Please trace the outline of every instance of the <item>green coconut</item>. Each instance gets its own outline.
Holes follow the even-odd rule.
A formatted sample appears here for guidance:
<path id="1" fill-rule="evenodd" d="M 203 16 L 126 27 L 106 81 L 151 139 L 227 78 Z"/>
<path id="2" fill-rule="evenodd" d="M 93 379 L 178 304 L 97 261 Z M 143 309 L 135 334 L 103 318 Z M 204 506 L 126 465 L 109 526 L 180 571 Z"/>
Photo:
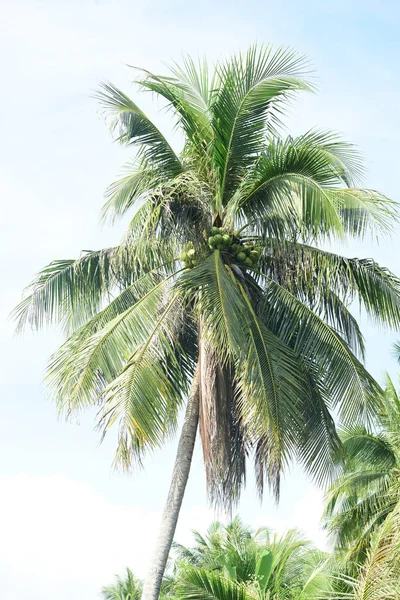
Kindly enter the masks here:
<path id="1" fill-rule="evenodd" d="M 245 261 L 246 259 L 246 254 L 242 251 L 237 254 L 237 259 L 240 261 Z"/>
<path id="2" fill-rule="evenodd" d="M 250 257 L 246 257 L 244 261 L 245 264 L 249 266 L 252 266 L 253 264 L 253 262 Z"/>
<path id="3" fill-rule="evenodd" d="M 221 244 L 223 241 L 223 236 L 219 234 L 216 234 L 214 237 L 214 241 L 216 245 Z"/>
<path id="4" fill-rule="evenodd" d="M 250 257 L 253 261 L 257 261 L 259 258 L 259 254 L 256 250 L 252 250 L 250 253 Z"/>
<path id="5" fill-rule="evenodd" d="M 231 243 L 231 236 L 227 234 L 224 234 L 223 237 L 223 243 L 226 245 L 230 245 Z"/>
<path id="6" fill-rule="evenodd" d="M 219 234 L 219 228 L 217 227 L 212 227 L 211 230 L 211 235 L 214 236 L 218 234 Z"/>

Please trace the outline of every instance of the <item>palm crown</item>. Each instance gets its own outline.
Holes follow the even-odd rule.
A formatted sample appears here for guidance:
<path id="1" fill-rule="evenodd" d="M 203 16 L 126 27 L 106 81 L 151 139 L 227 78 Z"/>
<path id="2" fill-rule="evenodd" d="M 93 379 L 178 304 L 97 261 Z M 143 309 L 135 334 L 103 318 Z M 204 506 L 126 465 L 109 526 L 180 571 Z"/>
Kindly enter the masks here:
<path id="1" fill-rule="evenodd" d="M 339 442 L 330 410 L 337 409 L 345 423 L 360 422 L 375 412 L 379 388 L 363 366 L 363 337 L 347 305 L 355 299 L 376 321 L 397 327 L 400 322 L 400 281 L 372 260 L 348 259 L 318 248 L 316 243 L 347 235 L 355 236 L 389 230 L 396 210 L 392 202 L 376 191 L 354 188 L 363 171 L 355 148 L 330 132 L 312 131 L 296 138 L 280 136 L 280 118 L 286 104 L 297 92 L 311 90 L 306 61 L 290 50 L 252 47 L 247 53 L 217 64 L 213 71 L 187 58 L 182 68 L 175 66 L 167 77 L 142 71 L 137 84 L 165 99 L 176 123 L 185 137 L 182 151 L 178 154 L 158 129 L 129 97 L 108 83 L 98 95 L 122 144 L 139 148 L 123 177 L 109 188 L 102 216 L 113 220 L 130 211 L 131 219 L 120 246 L 83 254 L 79 259 L 54 261 L 38 274 L 16 312 L 21 326 L 28 322 L 40 327 L 46 320 L 62 322 L 69 337 L 50 360 L 48 377 L 61 410 L 69 413 L 97 403 L 99 427 L 105 432 L 114 424 L 120 425 L 116 462 L 127 466 L 164 442 L 176 427 L 178 414 L 192 382 L 200 397 L 200 428 L 209 489 L 212 499 L 229 503 L 237 499 L 245 477 L 246 458 L 253 455 L 260 493 L 266 480 L 278 495 L 280 473 L 287 462 L 296 456 L 319 481 L 325 476 Z"/>

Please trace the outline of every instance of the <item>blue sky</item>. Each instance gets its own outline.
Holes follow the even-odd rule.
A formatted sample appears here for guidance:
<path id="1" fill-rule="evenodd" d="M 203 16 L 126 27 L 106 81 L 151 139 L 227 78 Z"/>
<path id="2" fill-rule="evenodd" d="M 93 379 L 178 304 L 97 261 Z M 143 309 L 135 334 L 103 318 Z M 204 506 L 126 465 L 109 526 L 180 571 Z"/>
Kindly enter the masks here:
<path id="1" fill-rule="evenodd" d="M 319 95 L 303 97 L 292 109 L 287 128 L 296 133 L 314 126 L 337 129 L 362 149 L 369 172 L 365 183 L 400 201 L 397 185 L 400 88 L 398 78 L 400 9 L 396 2 L 254 2 L 203 1 L 196 4 L 172 1 L 20 1 L 13 5 L 3 0 L 0 33 L 2 68 L 0 171 L 1 212 L 0 231 L 0 266 L 2 287 L 0 302 L 0 534 L 0 579 L 5 600 L 19 600 L 29 595 L 30 600 L 96 600 L 101 586 L 128 565 L 142 576 L 148 560 L 167 488 L 174 452 L 175 439 L 166 449 L 148 459 L 145 470 L 129 478 L 111 472 L 114 440 L 112 434 L 100 447 L 91 412 L 71 424 L 60 422 L 41 382 L 48 355 L 62 339 L 55 331 L 15 338 L 7 316 L 36 270 L 54 258 L 72 258 L 82 249 L 95 249 L 117 241 L 122 229 L 100 229 L 98 219 L 104 188 L 114 179 L 128 154 L 112 143 L 91 94 L 101 80 L 109 80 L 133 94 L 131 64 L 162 71 L 164 61 L 178 60 L 183 52 L 215 58 L 258 42 L 290 45 L 309 55 L 316 70 Z M 268 497 L 260 507 L 251 480 L 239 508 L 243 519 L 254 526 L 266 524 L 280 531 L 296 525 L 321 546 L 325 536 L 317 529 L 322 496 L 296 468 L 287 477 L 279 510 Z M 206 503 L 201 456 L 197 451 L 177 538 L 188 543 L 192 528 L 204 529 L 213 517 Z M 379 379 L 385 370 L 397 373 L 390 346 L 397 337 L 363 322 L 367 343 L 367 365 Z M 390 240 L 352 244 L 342 250 L 345 254 L 372 256 L 399 274 L 399 232 Z M 146 111 L 158 118 L 161 129 L 169 134 L 172 128 L 165 114 L 159 115 L 148 95 L 137 100 Z"/>

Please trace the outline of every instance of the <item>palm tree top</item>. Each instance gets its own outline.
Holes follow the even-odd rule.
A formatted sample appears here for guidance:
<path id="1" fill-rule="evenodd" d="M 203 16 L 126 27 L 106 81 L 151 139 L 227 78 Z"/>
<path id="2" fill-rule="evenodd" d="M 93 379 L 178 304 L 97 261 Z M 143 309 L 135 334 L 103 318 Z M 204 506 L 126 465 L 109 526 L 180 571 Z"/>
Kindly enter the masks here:
<path id="1" fill-rule="evenodd" d="M 238 219 L 238 215 L 255 217 L 254 210 L 260 202 L 260 194 L 268 189 L 270 203 L 280 179 L 307 188 L 310 196 L 324 194 L 327 201 L 309 215 L 301 214 L 302 226 L 307 225 L 315 233 L 363 233 L 367 225 L 385 229 L 392 223 L 394 204 L 382 195 L 370 190 L 355 190 L 354 185 L 361 180 L 364 170 L 359 154 L 353 145 L 343 141 L 334 133 L 315 130 L 297 138 L 282 140 L 279 132 L 286 106 L 298 92 L 315 90 L 310 81 L 310 69 L 307 59 L 291 49 L 254 46 L 244 53 L 218 63 L 211 72 L 206 61 L 196 62 L 187 56 L 182 67 L 174 65 L 167 76 L 140 70 L 136 82 L 139 88 L 151 91 L 166 101 L 178 128 L 184 133 L 185 144 L 182 153 L 177 154 L 158 128 L 129 97 L 110 83 L 105 83 L 97 96 L 110 118 L 111 129 L 118 131 L 118 138 L 121 143 L 139 147 L 138 168 L 134 170 L 136 186 L 149 185 L 148 177 L 164 179 L 177 179 L 176 185 L 192 185 L 196 195 L 201 189 L 207 197 L 214 219 Z M 133 202 L 121 190 L 121 183 L 109 190 L 110 197 L 103 211 L 103 216 L 115 217 L 125 212 Z M 354 208 L 357 213 L 357 226 L 354 220 Z M 365 219 L 360 219 L 360 207 Z"/>

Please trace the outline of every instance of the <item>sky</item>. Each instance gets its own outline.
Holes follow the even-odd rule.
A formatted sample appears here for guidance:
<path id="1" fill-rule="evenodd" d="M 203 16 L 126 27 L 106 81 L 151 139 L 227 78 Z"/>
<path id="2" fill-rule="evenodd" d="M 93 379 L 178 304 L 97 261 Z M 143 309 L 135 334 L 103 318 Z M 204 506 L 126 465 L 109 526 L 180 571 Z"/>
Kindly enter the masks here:
<path id="1" fill-rule="evenodd" d="M 179 60 L 184 53 L 216 59 L 256 42 L 290 45 L 309 56 L 315 69 L 319 94 L 302 97 L 293 107 L 286 125 L 295 134 L 314 127 L 336 129 L 362 149 L 368 171 L 365 184 L 398 201 L 398 142 L 400 131 L 400 85 L 398 76 L 400 7 L 396 1 L 287 2 L 207 0 L 197 3 L 172 0 L 52 0 L 10 2 L 1 0 L 0 45 L 2 84 L 0 119 L 0 491 L 0 587 L 3 600 L 71 600 L 96 600 L 101 589 L 128 566 L 142 577 L 149 562 L 171 473 L 177 439 L 146 460 L 145 469 L 128 477 L 114 472 L 111 467 L 116 437 L 111 433 L 100 446 L 91 411 L 69 424 L 60 421 L 42 383 L 48 356 L 63 339 L 56 330 L 16 337 L 8 315 L 20 298 L 22 290 L 40 268 L 55 258 L 75 258 L 82 249 L 96 249 L 117 242 L 123 229 L 99 227 L 99 212 L 106 186 L 115 179 L 129 153 L 113 144 L 92 94 L 107 79 L 131 94 L 167 135 L 173 133 L 167 114 L 158 112 L 149 95 L 138 95 L 132 84 L 133 73 L 128 64 L 164 72 L 166 63 Z M 237 512 L 251 526 L 267 525 L 279 532 L 297 526 L 320 547 L 327 547 L 326 536 L 318 525 L 323 502 L 322 491 L 315 488 L 296 467 L 286 475 L 279 509 L 268 496 L 260 506 L 251 476 Z M 204 531 L 216 514 L 208 508 L 201 455 L 197 447 L 176 540 L 190 544 L 192 528 Z M 362 319 L 367 345 L 367 366 L 380 381 L 386 369 L 396 376 L 397 368 L 390 349 L 397 334 L 380 331 Z M 400 246 L 399 229 L 391 239 L 353 243 L 342 249 L 347 256 L 371 256 L 400 275 L 398 260 Z"/>

